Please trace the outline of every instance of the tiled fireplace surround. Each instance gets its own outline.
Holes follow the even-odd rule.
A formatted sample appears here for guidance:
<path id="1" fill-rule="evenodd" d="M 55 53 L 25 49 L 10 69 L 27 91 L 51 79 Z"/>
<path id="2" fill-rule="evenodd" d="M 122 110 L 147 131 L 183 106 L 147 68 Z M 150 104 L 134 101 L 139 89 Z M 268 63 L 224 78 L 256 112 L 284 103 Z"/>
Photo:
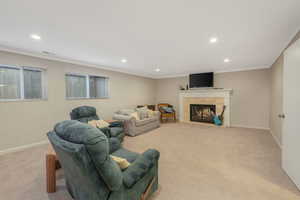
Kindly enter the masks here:
<path id="1" fill-rule="evenodd" d="M 223 126 L 226 127 L 230 127 L 230 114 L 231 104 L 230 102 L 232 91 L 231 89 L 200 89 L 198 90 L 194 90 L 182 91 L 179 95 L 179 119 L 181 122 L 198 123 L 205 124 L 207 123 L 195 122 L 190 121 L 190 104 L 194 104 L 215 105 L 216 107 L 216 112 L 219 116 L 222 112 L 224 104 L 226 107 L 224 114 L 224 121 Z"/>

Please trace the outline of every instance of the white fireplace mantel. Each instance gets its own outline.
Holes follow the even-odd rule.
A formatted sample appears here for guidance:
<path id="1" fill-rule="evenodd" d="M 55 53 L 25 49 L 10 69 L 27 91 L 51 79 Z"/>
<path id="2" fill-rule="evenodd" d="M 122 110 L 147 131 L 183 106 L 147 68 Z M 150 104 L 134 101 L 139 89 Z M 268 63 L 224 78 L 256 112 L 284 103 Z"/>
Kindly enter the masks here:
<path id="1" fill-rule="evenodd" d="M 181 91 L 179 94 L 179 119 L 182 123 L 184 120 L 184 109 L 183 102 L 184 98 L 189 98 L 191 97 L 196 98 L 217 98 L 219 97 L 224 98 L 224 104 L 226 107 L 224 114 L 224 121 L 223 123 L 224 127 L 230 127 L 230 123 L 231 99 L 232 89 L 196 89 L 198 90 L 193 90 Z"/>

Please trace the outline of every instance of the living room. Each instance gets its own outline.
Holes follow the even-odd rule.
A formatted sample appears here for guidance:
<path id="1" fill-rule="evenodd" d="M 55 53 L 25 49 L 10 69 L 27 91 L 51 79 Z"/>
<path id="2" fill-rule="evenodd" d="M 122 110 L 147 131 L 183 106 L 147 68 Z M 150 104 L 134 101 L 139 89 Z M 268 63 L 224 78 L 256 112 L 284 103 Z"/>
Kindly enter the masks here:
<path id="1" fill-rule="evenodd" d="M 298 152 L 297 117 L 299 113 L 297 87 L 300 39 L 300 2 L 296 0 L 280 1 L 237 1 L 223 2 L 202 0 L 189 2 L 182 1 L 146 2 L 97 1 L 87 2 L 56 1 L 44 2 L 9 0 L 1 2 L 0 77 L 0 177 L 4 180 L 0 185 L 0 199 L 76 199 L 80 200 L 99 199 L 123 200 L 128 199 L 209 199 L 300 199 L 299 185 L 300 181 Z M 105 154 L 106 158 L 102 161 L 100 157 Z"/>

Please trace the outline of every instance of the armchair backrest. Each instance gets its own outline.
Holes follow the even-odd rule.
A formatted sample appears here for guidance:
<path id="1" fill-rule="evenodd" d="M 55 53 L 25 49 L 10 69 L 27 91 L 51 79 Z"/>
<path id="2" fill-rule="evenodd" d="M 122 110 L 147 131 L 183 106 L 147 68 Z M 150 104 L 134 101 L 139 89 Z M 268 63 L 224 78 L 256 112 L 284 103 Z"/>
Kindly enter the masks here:
<path id="1" fill-rule="evenodd" d="M 159 103 L 157 106 L 159 111 L 163 112 L 164 111 L 160 108 L 163 107 L 169 107 L 173 108 L 173 105 L 166 103 Z"/>
<path id="2" fill-rule="evenodd" d="M 86 123 L 89 121 L 94 120 L 99 120 L 99 118 L 96 111 L 96 108 L 89 106 L 79 106 L 81 107 L 74 108 L 71 112 L 70 114 L 71 120 L 75 120 Z"/>
<path id="3" fill-rule="evenodd" d="M 54 131 L 47 133 L 48 137 L 56 153 L 64 171 L 68 190 L 74 199 L 81 200 L 108 199 L 110 191 L 115 191 L 120 189 L 122 184 L 122 173 L 118 165 L 113 161 L 109 155 L 109 145 L 108 140 L 104 134 L 98 129 L 92 127 L 92 126 L 77 121 L 69 120 L 57 124 L 54 129 Z"/>
<path id="4" fill-rule="evenodd" d="M 160 103 L 159 102 L 158 107 L 163 107 L 164 106 L 169 107 L 171 105 L 167 103 Z"/>

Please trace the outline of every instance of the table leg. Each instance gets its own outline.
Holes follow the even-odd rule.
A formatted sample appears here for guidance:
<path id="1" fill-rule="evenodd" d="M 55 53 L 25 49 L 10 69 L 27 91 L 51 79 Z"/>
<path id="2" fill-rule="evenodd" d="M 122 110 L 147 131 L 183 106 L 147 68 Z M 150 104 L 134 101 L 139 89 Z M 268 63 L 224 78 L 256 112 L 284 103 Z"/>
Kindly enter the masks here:
<path id="1" fill-rule="evenodd" d="M 56 160 L 56 156 L 52 154 L 47 154 L 46 157 L 46 176 L 47 192 L 50 193 L 54 193 L 56 190 L 56 171 L 57 165 Z"/>

